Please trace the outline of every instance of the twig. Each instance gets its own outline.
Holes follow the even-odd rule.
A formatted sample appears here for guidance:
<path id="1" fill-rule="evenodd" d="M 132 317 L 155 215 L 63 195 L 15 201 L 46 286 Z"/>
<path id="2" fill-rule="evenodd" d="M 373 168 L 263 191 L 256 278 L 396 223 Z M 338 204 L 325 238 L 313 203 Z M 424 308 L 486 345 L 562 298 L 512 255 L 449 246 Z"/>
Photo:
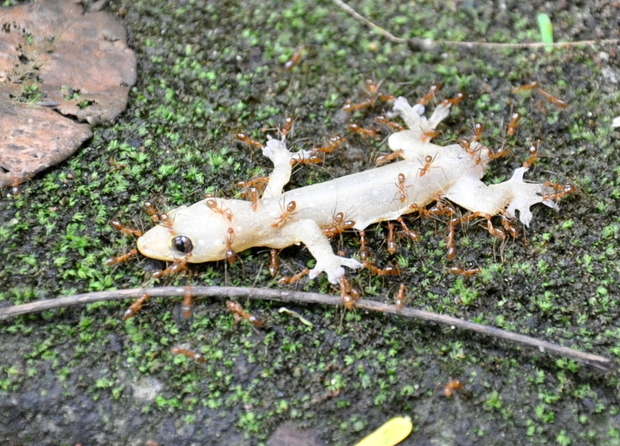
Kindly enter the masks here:
<path id="1" fill-rule="evenodd" d="M 382 36 L 395 43 L 407 43 L 413 51 L 427 51 L 440 46 L 474 48 L 478 47 L 504 49 L 516 48 L 514 49 L 525 48 L 532 49 L 544 47 L 551 47 L 562 48 L 580 46 L 612 44 L 620 43 L 620 39 L 590 40 L 585 41 L 567 42 L 544 43 L 540 42 L 532 43 L 505 43 L 483 42 L 469 42 L 442 40 L 435 40 L 427 38 L 413 38 L 407 39 L 398 37 L 377 25 L 356 11 L 347 4 L 341 0 L 332 0 L 335 4 L 356 19 L 364 23 L 369 27 Z"/>
<path id="2" fill-rule="evenodd" d="M 341 0 L 332 0 L 335 4 L 358 20 L 364 23 L 379 34 L 385 37 L 389 40 L 396 43 L 406 43 L 408 39 L 399 38 L 395 36 L 386 30 L 380 27 L 357 12 L 347 4 Z"/>
<path id="3" fill-rule="evenodd" d="M 607 358 L 579 351 L 508 331 L 422 310 L 407 308 L 398 309 L 395 305 L 390 305 L 375 301 L 359 300 L 356 304 L 356 308 L 398 315 L 433 322 L 467 330 L 525 345 L 572 359 L 605 371 L 613 370 L 613 362 Z M 147 293 L 151 297 L 177 297 L 184 296 L 188 287 L 158 287 L 108 291 L 81 294 L 34 302 L 0 309 L 0 320 L 5 320 L 15 316 L 35 313 L 58 308 L 110 300 L 136 299 Z M 316 293 L 284 290 L 230 287 L 199 286 L 190 288 L 193 297 L 243 298 L 284 302 L 309 303 L 336 306 L 342 305 L 339 297 Z"/>

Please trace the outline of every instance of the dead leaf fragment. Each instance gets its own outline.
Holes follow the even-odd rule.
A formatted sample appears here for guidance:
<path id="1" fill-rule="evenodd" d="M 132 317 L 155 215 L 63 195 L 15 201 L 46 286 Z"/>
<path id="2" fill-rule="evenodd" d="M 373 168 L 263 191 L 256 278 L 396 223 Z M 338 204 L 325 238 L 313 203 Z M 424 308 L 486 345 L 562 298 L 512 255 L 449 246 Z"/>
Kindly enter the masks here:
<path id="1" fill-rule="evenodd" d="M 60 103 L 56 108 L 62 113 L 87 121 L 92 125 L 102 122 L 111 121 L 125 109 L 130 87 L 136 83 L 136 54 L 127 47 L 125 27 L 113 16 L 105 12 L 84 13 L 81 5 L 72 0 L 46 0 L 0 10 L 0 25 L 3 31 L 0 44 L 0 72 L 4 72 L 7 79 L 2 87 L 3 93 L 19 94 L 24 84 L 36 77 L 38 89 L 44 100 Z"/>
<path id="2" fill-rule="evenodd" d="M 302 430 L 289 421 L 280 425 L 267 442 L 267 446 L 322 446 L 325 444 L 319 438 L 318 432 L 313 430 Z"/>
<path id="3" fill-rule="evenodd" d="M 17 185 L 46 168 L 62 161 L 72 154 L 85 140 L 91 137 L 92 133 L 88 125 L 77 123 L 47 108 L 29 104 L 7 102 L 0 104 L 0 121 L 3 129 L 0 133 L 0 187 L 8 187 Z"/>
<path id="4" fill-rule="evenodd" d="M 82 6 L 76 0 L 40 0 L 33 3 L 0 9 L 0 187 L 18 184 L 46 167 L 43 162 L 57 163 L 71 155 L 90 134 L 90 130 L 70 119 L 62 119 L 58 112 L 93 125 L 103 122 L 111 122 L 125 109 L 130 88 L 136 81 L 136 55 L 127 45 L 125 27 L 111 14 L 104 12 L 84 13 Z M 46 105 L 56 111 L 36 106 L 33 104 Z M 55 153 L 44 154 L 49 149 Z"/>

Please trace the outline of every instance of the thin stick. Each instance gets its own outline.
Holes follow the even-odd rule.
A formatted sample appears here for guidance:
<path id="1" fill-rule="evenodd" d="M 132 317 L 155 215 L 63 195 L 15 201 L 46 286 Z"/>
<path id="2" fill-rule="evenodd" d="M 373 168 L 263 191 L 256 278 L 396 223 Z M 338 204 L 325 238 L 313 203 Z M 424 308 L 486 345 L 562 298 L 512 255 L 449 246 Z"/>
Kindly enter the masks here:
<path id="1" fill-rule="evenodd" d="M 424 50 L 428 51 L 440 45 L 452 47 L 456 47 L 477 48 L 475 47 L 506 49 L 515 48 L 527 48 L 531 49 L 545 47 L 551 47 L 564 48 L 568 47 L 581 46 L 611 44 L 617 44 L 620 39 L 590 40 L 585 41 L 567 42 L 544 43 L 540 42 L 532 43 L 505 43 L 483 42 L 466 42 L 442 40 L 437 40 L 421 38 L 413 38 L 407 39 L 398 37 L 385 30 L 357 12 L 347 4 L 341 0 L 332 0 L 336 5 L 356 19 L 364 23 L 369 27 L 382 36 L 395 43 L 408 43 L 413 50 L 419 51 Z"/>
<path id="2" fill-rule="evenodd" d="M 408 39 L 399 38 L 395 36 L 386 30 L 380 27 L 357 12 L 347 4 L 341 0 L 332 0 L 335 4 L 358 20 L 364 23 L 379 34 L 385 37 L 389 40 L 396 43 L 406 43 Z"/>
<path id="3" fill-rule="evenodd" d="M 390 305 L 375 301 L 359 300 L 356 304 L 356 308 L 398 315 L 433 322 L 467 330 L 525 345 L 572 359 L 605 371 L 613 370 L 613 362 L 607 358 L 579 351 L 508 331 L 422 310 L 407 308 L 398 309 L 395 305 Z M 136 299 L 146 294 L 152 297 L 181 297 L 186 293 L 188 287 L 158 287 L 108 291 L 81 294 L 34 302 L 0 309 L 0 320 L 6 320 L 15 316 L 35 313 L 58 308 L 110 300 Z M 341 306 L 340 297 L 316 293 L 284 290 L 232 287 L 199 286 L 191 288 L 192 297 L 246 298 L 260 300 L 267 300 L 283 302 L 308 303 L 336 306 Z"/>

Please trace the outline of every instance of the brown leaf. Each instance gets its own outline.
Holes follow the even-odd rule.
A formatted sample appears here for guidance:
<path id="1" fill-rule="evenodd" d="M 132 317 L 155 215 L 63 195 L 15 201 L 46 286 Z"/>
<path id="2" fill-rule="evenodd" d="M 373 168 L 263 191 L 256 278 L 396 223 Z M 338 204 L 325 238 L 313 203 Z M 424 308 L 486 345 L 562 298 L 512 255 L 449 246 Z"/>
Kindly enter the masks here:
<path id="1" fill-rule="evenodd" d="M 90 130 L 68 119 L 62 122 L 55 111 L 31 105 L 40 104 L 49 106 L 63 114 L 94 124 L 113 121 L 126 107 L 129 90 L 136 80 L 136 58 L 134 52 L 126 46 L 126 30 L 116 18 L 105 12 L 84 13 L 82 7 L 74 0 L 40 0 L 30 4 L 0 9 L 0 187 L 20 183 L 27 177 L 45 168 L 41 162 L 56 163 L 68 157 L 90 134 Z M 47 148 L 53 149 L 56 153 L 44 154 Z M 42 119 L 51 119 L 47 124 Z"/>
<path id="2" fill-rule="evenodd" d="M 8 101 L 0 104 L 0 137 L 0 187 L 8 187 L 17 185 L 46 168 L 62 161 L 72 154 L 92 133 L 88 125 L 77 123 L 45 107 Z"/>
<path id="3" fill-rule="evenodd" d="M 319 438 L 319 432 L 312 430 L 303 430 L 297 427 L 291 422 L 285 422 L 279 426 L 267 442 L 267 446 L 323 446 L 324 444 Z"/>

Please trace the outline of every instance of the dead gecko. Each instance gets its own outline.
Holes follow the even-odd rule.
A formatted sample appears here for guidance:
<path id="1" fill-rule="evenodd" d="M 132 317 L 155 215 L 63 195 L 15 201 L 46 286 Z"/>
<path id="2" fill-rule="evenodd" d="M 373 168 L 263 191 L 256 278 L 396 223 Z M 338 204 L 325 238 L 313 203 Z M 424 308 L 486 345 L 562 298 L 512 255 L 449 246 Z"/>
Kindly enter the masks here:
<path id="1" fill-rule="evenodd" d="M 389 148 L 402 157 L 401 161 L 316 184 L 284 192 L 283 188 L 290 180 L 293 161 L 308 158 L 309 151 L 289 152 L 285 138 L 269 139 L 262 151 L 275 165 L 262 196 L 257 202 L 209 197 L 190 206 L 182 206 L 168 212 L 166 224 L 155 226 L 138 239 L 137 248 L 144 256 L 165 261 L 195 263 L 223 260 L 237 252 L 261 246 L 279 249 L 298 243 L 305 244 L 317 263 L 308 275 L 311 279 L 325 271 L 330 282 L 336 283 L 345 275 L 344 267 L 355 269 L 364 266 L 358 260 L 336 256 L 323 230 L 333 224 L 334 216 L 341 213 L 354 229 L 361 230 L 374 223 L 390 220 L 421 209 L 440 198 L 447 199 L 472 212 L 489 218 L 500 213 L 511 220 L 519 210 L 519 220 L 528 227 L 532 217 L 530 206 L 540 202 L 552 208 L 557 208 L 552 188 L 545 184 L 526 183 L 522 180 L 527 167 L 517 168 L 509 180 L 498 184 L 487 185 L 481 181 L 493 156 L 488 148 L 474 141 L 466 146 L 459 144 L 441 146 L 431 143 L 429 137 L 440 122 L 448 116 L 451 103 L 447 100 L 437 106 L 429 120 L 424 115 L 424 105 L 411 106 L 403 96 L 395 100 L 392 114 L 402 117 L 408 129 L 393 133 L 388 140 Z"/>

